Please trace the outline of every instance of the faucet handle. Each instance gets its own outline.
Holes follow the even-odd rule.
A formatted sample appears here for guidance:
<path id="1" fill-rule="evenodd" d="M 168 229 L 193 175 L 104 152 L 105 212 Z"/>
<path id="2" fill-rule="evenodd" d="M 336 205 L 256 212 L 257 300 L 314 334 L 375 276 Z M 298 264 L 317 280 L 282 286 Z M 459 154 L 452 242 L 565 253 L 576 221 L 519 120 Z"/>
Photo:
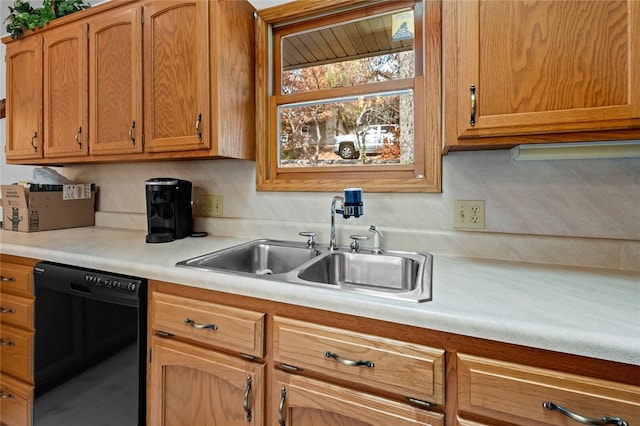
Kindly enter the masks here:
<path id="1" fill-rule="evenodd" d="M 352 240 L 350 247 L 351 252 L 358 252 L 360 247 L 359 246 L 358 241 L 363 240 L 361 241 L 367 240 L 370 238 L 367 236 L 353 235 L 349 235 Z"/>
<path id="2" fill-rule="evenodd" d="M 299 235 L 302 236 L 308 237 L 307 246 L 307 248 L 315 248 L 316 244 L 315 238 L 317 233 L 313 232 L 305 231 L 303 232 L 299 232 Z"/>

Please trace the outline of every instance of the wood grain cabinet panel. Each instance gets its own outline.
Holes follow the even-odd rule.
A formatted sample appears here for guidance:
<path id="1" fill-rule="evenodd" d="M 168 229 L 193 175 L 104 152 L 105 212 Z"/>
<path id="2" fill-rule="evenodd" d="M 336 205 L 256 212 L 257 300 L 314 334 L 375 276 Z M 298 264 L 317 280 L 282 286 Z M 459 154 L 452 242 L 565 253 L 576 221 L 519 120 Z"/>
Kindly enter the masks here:
<path id="1" fill-rule="evenodd" d="M 2 425 L 11 426 L 22 426 L 31 425 L 33 404 L 33 386 L 26 384 L 3 374 L 0 378 L 0 417 Z"/>
<path id="2" fill-rule="evenodd" d="M 16 40 L 6 46 L 6 94 L 7 98 L 6 111 L 6 158 L 10 160 L 19 159 L 35 159 L 42 158 L 43 129 L 42 58 L 42 39 L 39 35 L 27 38 Z"/>
<path id="3" fill-rule="evenodd" d="M 270 424 L 285 424 L 289 426 L 402 426 L 444 426 L 444 418 L 442 414 L 433 413 L 373 395 L 356 391 L 309 378 L 276 371 L 273 384 L 272 395 L 272 412 L 275 416 Z"/>
<path id="4" fill-rule="evenodd" d="M 275 316 L 274 323 L 273 357 L 275 361 L 305 369 L 309 369 L 367 386 L 384 389 L 404 396 L 438 404 L 444 404 L 444 350 L 384 338 Z M 359 365 L 348 365 L 354 362 Z"/>
<path id="5" fill-rule="evenodd" d="M 581 416 L 593 419 L 601 419 L 605 416 L 623 419 L 631 426 L 640 419 L 640 387 L 628 385 L 577 375 L 467 355 L 458 354 L 458 410 L 462 417 L 473 415 L 497 421 L 501 421 L 520 426 L 531 426 L 571 424 L 568 417 L 558 411 L 545 408 L 542 403 L 549 402 L 559 405 Z"/>
<path id="6" fill-rule="evenodd" d="M 554 134 L 568 134 L 575 132 L 611 131 L 610 138 L 629 137 L 614 131 L 640 128 L 640 82 L 636 77 L 640 64 L 640 2 L 629 0 L 576 1 L 567 2 L 543 0 L 527 1 L 460 0 L 443 2 L 444 21 L 448 23 L 444 32 L 446 80 L 445 87 L 446 148 L 513 144 L 513 139 L 490 139 L 494 137 L 529 135 L 532 142 L 549 140 L 535 135 Z"/>
<path id="7" fill-rule="evenodd" d="M 151 313 L 153 320 L 152 326 L 154 330 L 160 331 L 199 342 L 209 346 L 214 346 L 260 358 L 264 357 L 264 328 L 265 314 L 187 298 L 154 292 L 151 301 Z"/>
<path id="8" fill-rule="evenodd" d="M 44 150 L 46 158 L 87 156 L 89 151 L 88 102 L 88 49 L 87 26 L 86 22 L 78 22 L 53 29 L 43 33 L 44 47 L 43 63 L 44 67 Z"/>
<path id="9" fill-rule="evenodd" d="M 146 151 L 153 152 L 207 149 L 211 147 L 210 137 L 209 80 L 208 44 L 209 24 L 209 1 L 150 1 L 145 8 L 144 36 L 145 40 L 145 116 Z"/>
<path id="10" fill-rule="evenodd" d="M 149 396 L 150 412 L 149 425 L 189 425 L 264 426 L 264 365 L 169 339 L 154 337 L 152 343 L 151 379 Z"/>
<path id="11" fill-rule="evenodd" d="M 27 298 L 7 293 L 0 292 L 0 322 L 24 328 L 33 329 L 34 311 L 34 298 Z"/>
<path id="12" fill-rule="evenodd" d="M 33 267 L 24 265 L 20 265 L 6 262 L 2 262 L 0 265 L 0 290 L 4 293 L 9 293 L 29 298 L 33 298 L 33 290 L 32 277 Z"/>
<path id="13" fill-rule="evenodd" d="M 143 97 L 142 86 L 143 82 L 142 59 L 142 10 L 141 5 L 107 11 L 89 22 L 89 62 L 90 106 L 89 110 L 90 120 L 90 154 L 95 155 L 139 153 L 143 151 Z"/>
<path id="14" fill-rule="evenodd" d="M 3 324 L 0 333 L 0 358 L 2 362 L 0 369 L 3 373 L 7 373 L 18 379 L 33 385 L 33 370 L 32 368 L 34 332 L 25 330 L 5 324 Z"/>

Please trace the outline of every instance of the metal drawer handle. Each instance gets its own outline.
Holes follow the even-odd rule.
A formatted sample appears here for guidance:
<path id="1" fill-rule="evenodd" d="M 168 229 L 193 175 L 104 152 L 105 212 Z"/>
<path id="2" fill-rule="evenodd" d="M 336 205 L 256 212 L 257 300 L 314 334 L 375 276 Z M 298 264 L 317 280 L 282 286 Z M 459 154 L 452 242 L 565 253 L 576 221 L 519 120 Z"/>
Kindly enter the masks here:
<path id="1" fill-rule="evenodd" d="M 573 420 L 580 423 L 588 425 L 599 426 L 607 425 L 628 426 L 627 422 L 621 418 L 604 416 L 600 419 L 594 419 L 582 416 L 574 413 L 568 410 L 564 407 L 547 401 L 542 404 L 544 408 L 553 411 L 553 410 L 558 411 Z"/>
<path id="2" fill-rule="evenodd" d="M 15 310 L 12 308 L 4 308 L 0 306 L 0 313 L 7 314 L 11 314 L 15 313 Z"/>
<path id="3" fill-rule="evenodd" d="M 355 361 L 341 358 L 338 354 L 329 351 L 325 351 L 324 354 L 325 357 L 334 359 L 340 363 L 346 366 L 354 367 L 361 366 L 365 366 L 369 368 L 374 368 L 374 363 L 370 361 L 366 360 L 361 360 Z"/>
<path id="4" fill-rule="evenodd" d="M 37 138 L 37 131 L 35 131 L 33 136 L 31 140 L 31 145 L 33 148 L 35 153 L 36 151 L 37 153 L 37 144 L 36 146 L 35 141 Z"/>
<path id="5" fill-rule="evenodd" d="M 284 417 L 284 407 L 286 399 L 286 389 L 282 386 L 281 393 L 281 397 L 278 412 L 278 422 L 280 426 L 286 426 L 286 425 Z"/>
<path id="6" fill-rule="evenodd" d="M 198 135 L 199 140 L 202 141 L 202 133 L 200 127 L 200 125 L 202 121 L 202 115 L 203 114 L 199 113 L 196 121 L 195 128 L 196 131 Z"/>
<path id="7" fill-rule="evenodd" d="M 132 146 L 135 146 L 136 144 L 134 133 L 133 133 L 136 126 L 136 124 L 135 120 L 133 120 L 131 126 L 129 130 L 129 137 L 132 143 Z"/>
<path id="8" fill-rule="evenodd" d="M 5 394 L 4 391 L 0 390 L 0 398 L 5 399 L 13 399 L 15 398 L 13 394 Z"/>
<path id="9" fill-rule="evenodd" d="M 470 88 L 470 97 L 471 105 L 470 120 L 470 124 L 472 127 L 475 126 L 476 120 L 476 89 L 475 85 L 471 85 Z"/>
<path id="10" fill-rule="evenodd" d="M 252 418 L 251 408 L 250 393 L 252 386 L 252 378 L 248 375 L 247 380 L 246 388 L 245 390 L 243 402 L 243 408 L 247 416 L 247 422 L 251 422 Z"/>
<path id="11" fill-rule="evenodd" d="M 4 339 L 0 338 L 0 345 L 3 346 L 15 346 L 15 343 L 12 341 L 5 341 Z"/>
<path id="12" fill-rule="evenodd" d="M 79 128 L 76 134 L 75 135 L 75 140 L 79 148 L 79 150 L 82 150 L 82 143 L 79 139 L 79 136 L 82 132 L 82 127 L 79 127 Z"/>
<path id="13" fill-rule="evenodd" d="M 184 322 L 194 328 L 199 329 L 208 329 L 217 330 L 218 328 L 219 327 L 213 324 L 199 324 L 188 318 L 185 318 Z"/>
<path id="14" fill-rule="evenodd" d="M 16 280 L 15 278 L 11 277 L 0 276 L 0 281 L 5 282 L 15 282 Z"/>

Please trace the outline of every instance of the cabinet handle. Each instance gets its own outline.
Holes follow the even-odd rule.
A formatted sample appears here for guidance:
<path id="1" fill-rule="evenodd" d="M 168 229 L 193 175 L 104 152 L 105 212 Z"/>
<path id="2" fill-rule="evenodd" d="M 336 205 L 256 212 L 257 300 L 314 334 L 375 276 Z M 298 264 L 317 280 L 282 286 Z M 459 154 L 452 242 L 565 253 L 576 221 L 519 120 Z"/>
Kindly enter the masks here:
<path id="1" fill-rule="evenodd" d="M 594 419 L 582 416 L 574 413 L 568 410 L 564 407 L 560 405 L 557 405 L 551 402 L 543 402 L 543 407 L 549 410 L 553 410 L 558 411 L 573 420 L 580 423 L 588 425 L 598 426 L 607 425 L 628 426 L 627 422 L 621 418 L 604 416 L 600 419 Z"/>
<path id="2" fill-rule="evenodd" d="M 6 314 L 4 313 L 11 314 L 15 313 L 15 310 L 12 308 L 4 308 L 0 306 L 0 313 Z"/>
<path id="3" fill-rule="evenodd" d="M 251 423 L 252 417 L 251 408 L 250 393 L 252 386 L 252 378 L 248 375 L 247 380 L 246 388 L 245 390 L 243 402 L 243 408 L 247 416 L 247 421 Z"/>
<path id="4" fill-rule="evenodd" d="M 8 394 L 1 390 L 0 391 L 0 398 L 5 399 L 13 399 L 15 398 L 13 394 Z"/>
<path id="5" fill-rule="evenodd" d="M 278 422 L 280 426 L 286 426 L 286 425 L 284 417 L 284 407 L 286 399 L 286 389 L 282 386 L 281 393 L 281 397 L 278 412 Z"/>
<path id="6" fill-rule="evenodd" d="M 200 129 L 200 125 L 202 121 L 202 115 L 200 112 L 198 115 L 197 121 L 196 119 L 195 129 L 198 135 L 200 141 L 202 141 L 202 133 Z"/>
<path id="7" fill-rule="evenodd" d="M 374 363 L 370 361 L 366 360 L 361 360 L 355 361 L 341 358 L 338 354 L 329 351 L 325 351 L 324 354 L 325 357 L 334 359 L 340 363 L 346 366 L 354 367 L 361 366 L 365 366 L 369 368 L 374 368 Z"/>
<path id="8" fill-rule="evenodd" d="M 79 136 L 82 132 L 82 127 L 79 127 L 79 128 L 76 134 L 75 135 L 75 140 L 79 147 L 79 150 L 83 149 L 82 148 L 82 143 L 79 139 Z"/>
<path id="9" fill-rule="evenodd" d="M 471 85 L 470 88 L 470 102 L 471 106 L 470 117 L 470 124 L 472 127 L 475 126 L 476 121 L 475 116 L 476 118 L 476 89 L 475 85 Z"/>
<path id="10" fill-rule="evenodd" d="M 217 330 L 218 328 L 219 327 L 213 324 L 199 324 L 188 318 L 185 318 L 184 322 L 194 328 L 199 329 L 208 329 Z"/>
<path id="11" fill-rule="evenodd" d="M 31 140 L 31 145 L 33 148 L 35 153 L 36 151 L 37 153 L 37 146 L 34 141 L 37 139 L 37 131 L 35 131 L 33 136 Z"/>
<path id="12" fill-rule="evenodd" d="M 0 281 L 5 282 L 14 282 L 15 280 L 15 278 L 11 277 L 0 276 Z"/>
<path id="13" fill-rule="evenodd" d="M 135 146 L 136 145 L 135 140 L 134 131 L 136 123 L 135 121 L 136 120 L 132 121 L 132 124 L 129 130 L 129 137 L 131 141 L 133 146 Z"/>
<path id="14" fill-rule="evenodd" d="M 12 341 L 5 341 L 4 339 L 0 338 L 0 345 L 3 346 L 15 346 L 15 343 Z"/>

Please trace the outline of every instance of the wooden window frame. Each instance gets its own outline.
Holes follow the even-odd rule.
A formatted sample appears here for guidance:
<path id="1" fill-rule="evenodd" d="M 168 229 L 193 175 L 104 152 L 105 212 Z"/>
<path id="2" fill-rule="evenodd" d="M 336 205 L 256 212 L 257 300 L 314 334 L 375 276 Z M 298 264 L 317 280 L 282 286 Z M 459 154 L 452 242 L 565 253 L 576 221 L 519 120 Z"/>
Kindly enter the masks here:
<path id="1" fill-rule="evenodd" d="M 441 192 L 441 161 L 440 152 L 442 132 L 441 91 L 441 8 L 439 0 L 429 0 L 383 2 L 374 0 L 298 0 L 294 2 L 262 10 L 256 17 L 256 137 L 257 147 L 256 186 L 258 191 L 340 192 L 346 187 L 357 186 L 368 192 Z M 416 19 L 416 75 L 413 79 L 382 83 L 392 89 L 412 88 L 414 92 L 414 164 L 378 167 L 374 166 L 354 166 L 322 167 L 298 169 L 277 167 L 277 107 L 286 98 L 286 103 L 308 99 L 319 99 L 317 92 L 311 94 L 278 95 L 276 89 L 279 85 L 274 82 L 274 67 L 278 62 L 272 58 L 280 50 L 273 48 L 273 27 L 294 21 L 298 22 L 331 15 L 348 10 L 345 16 L 354 16 L 362 12 L 391 10 L 415 5 Z M 354 94 L 367 93 L 369 89 L 355 86 L 341 89 L 343 94 Z"/>

